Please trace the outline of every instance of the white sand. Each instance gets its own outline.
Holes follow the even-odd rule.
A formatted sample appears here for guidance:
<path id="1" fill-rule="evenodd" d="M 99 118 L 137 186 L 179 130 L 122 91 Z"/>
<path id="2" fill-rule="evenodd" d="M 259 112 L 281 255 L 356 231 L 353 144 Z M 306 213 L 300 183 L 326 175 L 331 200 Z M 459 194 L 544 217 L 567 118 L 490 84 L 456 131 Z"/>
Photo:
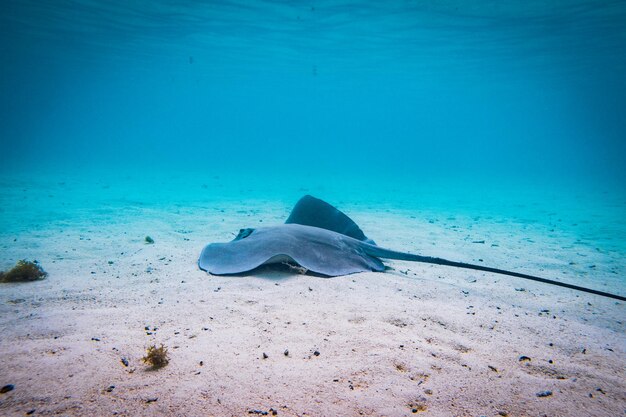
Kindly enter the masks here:
<path id="1" fill-rule="evenodd" d="M 626 399 L 626 340 L 624 304 L 588 294 L 497 275 L 405 262 L 388 262 L 396 271 L 360 274 L 328 279 L 266 271 L 250 277 L 212 277 L 197 269 L 195 261 L 204 243 L 229 239 L 240 227 L 281 222 L 285 207 L 269 205 L 260 212 L 238 211 L 235 204 L 217 209 L 142 210 L 115 223 L 90 223 L 89 216 L 60 228 L 59 222 L 20 234 L 14 246 L 7 234 L 3 241 L 3 268 L 34 251 L 50 276 L 41 282 L 0 286 L 0 385 L 14 384 L 16 389 L 0 396 L 0 415 L 22 415 L 34 409 L 33 415 L 115 415 L 242 416 L 254 411 L 276 410 L 278 416 L 399 416 L 417 414 L 439 416 L 623 416 Z M 482 223 L 463 219 L 411 219 L 408 214 L 371 210 L 347 211 L 379 245 L 471 262 L 484 258 L 486 265 L 517 270 L 581 284 L 579 271 L 591 264 L 604 271 L 612 269 L 611 262 L 622 262 L 585 247 L 575 250 L 587 264 L 570 266 L 562 248 L 571 236 L 546 237 L 543 229 L 531 225 Z M 146 347 L 154 343 L 168 346 L 171 362 L 161 370 L 151 370 L 140 361 Z M 146 233 L 156 239 L 154 246 L 142 243 Z M 609 277 L 601 290 L 615 289 Z M 539 398 L 536 393 L 549 390 L 553 395 Z M 520 363 L 522 354 L 532 359 Z"/>

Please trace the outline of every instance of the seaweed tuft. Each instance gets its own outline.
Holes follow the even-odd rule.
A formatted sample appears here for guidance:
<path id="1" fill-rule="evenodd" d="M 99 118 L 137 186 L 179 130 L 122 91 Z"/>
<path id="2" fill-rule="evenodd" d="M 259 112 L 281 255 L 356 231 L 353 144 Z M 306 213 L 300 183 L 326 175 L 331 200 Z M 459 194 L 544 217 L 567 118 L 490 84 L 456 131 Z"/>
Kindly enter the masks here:
<path id="1" fill-rule="evenodd" d="M 160 347 L 153 345 L 148 347 L 146 355 L 142 359 L 143 362 L 150 365 L 154 368 L 160 368 L 165 366 L 169 363 L 168 350 L 162 343 Z"/>
<path id="2" fill-rule="evenodd" d="M 45 278 L 48 274 L 43 269 L 43 268 L 34 262 L 23 260 L 19 260 L 13 268 L 5 272 L 0 271 L 0 282 L 6 283 L 15 282 L 27 282 L 41 280 Z"/>

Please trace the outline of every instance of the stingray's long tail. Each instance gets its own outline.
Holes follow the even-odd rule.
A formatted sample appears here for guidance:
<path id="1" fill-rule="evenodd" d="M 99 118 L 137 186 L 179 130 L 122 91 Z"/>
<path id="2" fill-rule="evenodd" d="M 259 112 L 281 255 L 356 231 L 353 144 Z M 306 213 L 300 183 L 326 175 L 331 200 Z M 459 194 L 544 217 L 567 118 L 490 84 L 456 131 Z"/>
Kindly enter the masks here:
<path id="1" fill-rule="evenodd" d="M 548 279 L 529 275 L 500 269 L 478 265 L 451 261 L 440 258 L 423 256 L 394 251 L 386 249 L 373 245 L 365 244 L 364 249 L 369 255 L 382 258 L 403 260 L 441 265 L 482 271 L 507 275 L 530 280 L 554 285 L 589 293 L 611 298 L 622 301 L 626 301 L 626 297 L 575 285 Z"/>

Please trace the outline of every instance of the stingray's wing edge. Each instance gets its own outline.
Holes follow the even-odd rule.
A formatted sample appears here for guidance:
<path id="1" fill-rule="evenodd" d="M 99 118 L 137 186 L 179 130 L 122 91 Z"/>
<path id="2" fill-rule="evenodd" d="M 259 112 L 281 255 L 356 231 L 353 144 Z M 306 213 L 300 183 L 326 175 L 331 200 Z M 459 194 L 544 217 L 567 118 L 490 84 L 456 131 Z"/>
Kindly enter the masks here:
<path id="1" fill-rule="evenodd" d="M 326 229 L 372 244 L 375 244 L 373 240 L 369 239 L 352 219 L 338 209 L 326 202 L 310 195 L 306 195 L 297 202 L 285 223 L 288 224 L 298 224 Z"/>

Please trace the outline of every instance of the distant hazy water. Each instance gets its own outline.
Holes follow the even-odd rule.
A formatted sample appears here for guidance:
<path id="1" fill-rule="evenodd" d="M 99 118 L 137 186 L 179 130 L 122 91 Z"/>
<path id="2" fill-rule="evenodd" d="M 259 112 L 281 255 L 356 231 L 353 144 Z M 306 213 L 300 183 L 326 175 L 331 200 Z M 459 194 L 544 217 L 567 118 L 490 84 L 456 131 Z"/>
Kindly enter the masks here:
<path id="1" fill-rule="evenodd" d="M 307 3 L 264 1 L 92 1 L 8 0 L 0 5 L 0 168 L 18 173 L 34 167 L 71 169 L 108 168 L 112 171 L 140 166 L 157 171 L 203 167 L 222 170 L 223 175 L 245 171 L 257 174 L 304 169 L 310 177 L 325 169 L 354 182 L 382 173 L 395 177 L 511 177 L 534 178 L 541 183 L 573 178 L 611 183 L 624 189 L 626 174 L 626 78 L 626 4 L 622 1 L 485 1 L 420 1 L 376 2 L 314 1 Z"/>

